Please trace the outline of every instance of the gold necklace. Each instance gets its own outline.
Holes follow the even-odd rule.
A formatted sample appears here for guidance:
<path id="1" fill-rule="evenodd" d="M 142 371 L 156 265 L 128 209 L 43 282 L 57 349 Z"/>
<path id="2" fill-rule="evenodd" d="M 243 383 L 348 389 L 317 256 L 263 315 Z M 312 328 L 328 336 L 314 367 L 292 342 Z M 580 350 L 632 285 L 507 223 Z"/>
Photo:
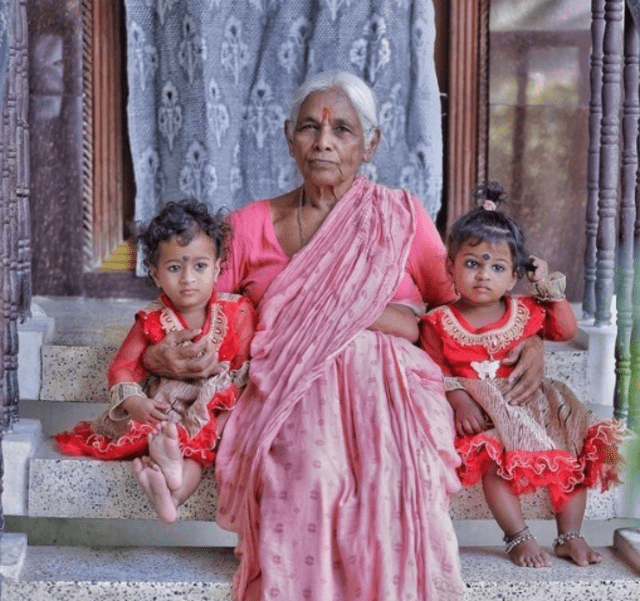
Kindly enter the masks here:
<path id="1" fill-rule="evenodd" d="M 307 242 L 304 234 L 303 227 L 302 214 L 302 210 L 304 198 L 304 185 L 301 189 L 299 198 L 298 207 L 298 221 L 300 242 L 302 247 L 306 246 Z"/>

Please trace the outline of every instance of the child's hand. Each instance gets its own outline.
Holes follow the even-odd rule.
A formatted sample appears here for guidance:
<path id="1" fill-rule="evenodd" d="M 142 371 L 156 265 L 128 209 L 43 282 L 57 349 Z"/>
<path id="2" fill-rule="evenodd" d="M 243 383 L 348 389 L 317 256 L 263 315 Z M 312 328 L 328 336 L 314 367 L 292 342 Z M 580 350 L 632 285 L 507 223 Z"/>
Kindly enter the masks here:
<path id="1" fill-rule="evenodd" d="M 544 279 L 548 276 L 548 266 L 547 262 L 542 259 L 531 254 L 530 258 L 532 264 L 534 268 L 532 271 L 527 270 L 526 273 L 529 281 L 533 283 L 538 282 Z"/>
<path id="2" fill-rule="evenodd" d="M 451 405 L 454 410 L 456 431 L 459 436 L 463 436 L 477 434 L 486 430 L 491 426 L 491 422 L 482 409 L 465 390 L 460 389 L 447 392 L 447 397 Z"/>
<path id="3" fill-rule="evenodd" d="M 130 396 L 123 401 L 122 408 L 126 410 L 132 420 L 138 421 L 144 423 L 150 423 L 155 424 L 162 421 L 166 421 L 168 418 L 166 413 L 169 408 L 165 402 L 146 397 L 138 396 Z"/>

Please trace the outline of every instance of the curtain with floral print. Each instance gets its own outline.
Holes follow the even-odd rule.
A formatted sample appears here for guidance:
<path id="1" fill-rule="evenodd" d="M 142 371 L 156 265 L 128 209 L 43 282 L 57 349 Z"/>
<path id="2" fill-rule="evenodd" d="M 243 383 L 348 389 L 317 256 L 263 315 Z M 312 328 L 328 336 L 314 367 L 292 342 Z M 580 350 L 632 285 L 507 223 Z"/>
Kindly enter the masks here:
<path id="1" fill-rule="evenodd" d="M 167 201 L 194 196 L 214 208 L 232 209 L 254 199 L 276 196 L 300 184 L 300 178 L 285 142 L 283 127 L 293 92 L 309 74 L 329 70 L 348 70 L 361 76 L 375 89 L 383 140 L 372 162 L 362 167 L 369 179 L 392 187 L 407 188 L 421 199 L 430 214 L 435 217 L 441 203 L 442 169 L 441 108 L 434 59 L 435 28 L 433 0 L 126 0 L 129 98 L 128 120 L 137 189 L 135 219 L 146 221 Z"/>
<path id="2" fill-rule="evenodd" d="M 12 0 L 0 0 L 0 99 L 4 98 L 4 94 L 10 42 L 10 29 L 13 22 L 14 6 L 15 2 Z"/>

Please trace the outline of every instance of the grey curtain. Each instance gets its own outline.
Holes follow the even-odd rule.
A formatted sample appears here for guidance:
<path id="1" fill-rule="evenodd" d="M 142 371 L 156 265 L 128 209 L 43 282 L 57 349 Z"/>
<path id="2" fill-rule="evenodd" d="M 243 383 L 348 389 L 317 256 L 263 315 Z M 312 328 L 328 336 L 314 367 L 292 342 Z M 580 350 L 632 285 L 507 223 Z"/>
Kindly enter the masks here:
<path id="1" fill-rule="evenodd" d="M 299 185 L 299 176 L 284 142 L 283 127 L 293 92 L 306 76 L 322 70 L 347 69 L 363 77 L 376 92 L 384 142 L 365 172 L 371 180 L 412 190 L 434 217 L 440 206 L 442 179 L 441 107 L 433 57 L 435 34 L 433 0 L 126 0 L 129 93 L 128 118 L 137 189 L 135 219 L 146 221 L 167 201 L 194 196 L 213 207 L 234 208 L 254 199 L 274 196 Z"/>
<path id="2" fill-rule="evenodd" d="M 14 4 L 13 0 L 0 0 L 0 98 L 4 99 L 4 93 L 10 42 L 10 30 L 13 22 Z"/>

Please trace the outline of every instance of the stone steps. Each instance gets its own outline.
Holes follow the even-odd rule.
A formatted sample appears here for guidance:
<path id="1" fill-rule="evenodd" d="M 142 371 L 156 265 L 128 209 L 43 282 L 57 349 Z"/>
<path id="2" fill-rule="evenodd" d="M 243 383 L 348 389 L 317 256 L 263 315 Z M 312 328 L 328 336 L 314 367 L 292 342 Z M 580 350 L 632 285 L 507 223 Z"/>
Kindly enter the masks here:
<path id="1" fill-rule="evenodd" d="M 119 343 L 126 334 L 127 328 L 114 327 L 104 331 L 104 338 L 94 345 L 47 344 L 43 346 L 41 355 L 43 376 L 39 396 L 40 400 L 59 402 L 87 402 L 104 403 L 107 399 L 106 375 L 109 364 L 118 348 Z M 584 377 L 587 366 L 587 351 L 572 343 L 547 343 L 546 354 L 546 376 L 564 381 L 581 399 L 590 399 L 588 378 Z"/>
<path id="2" fill-rule="evenodd" d="M 106 377 L 107 367 L 131 325 L 135 311 L 147 303 L 140 300 L 119 300 L 103 301 L 92 299 L 65 299 L 36 297 L 41 313 L 50 315 L 49 320 L 55 322 L 55 328 L 49 323 L 49 332 L 40 351 L 42 376 L 37 399 L 54 402 L 90 402 L 103 403 L 107 401 Z M 589 374 L 587 345 L 583 335 L 568 343 L 546 343 L 546 373 L 548 377 L 562 379 L 585 403 L 600 402 L 591 398 L 591 384 Z M 33 386 L 21 381 L 20 390 L 32 390 Z M 28 344 L 21 344 L 21 353 L 27 350 Z"/>
<path id="3" fill-rule="evenodd" d="M 29 459 L 28 478 L 28 516 L 33 517 L 149 519 L 155 517 L 146 499 L 139 489 L 132 474 L 130 461 L 103 461 L 90 458 L 65 456 L 58 452 L 51 438 L 42 439 L 34 455 Z M 212 468 L 204 472 L 202 481 L 195 493 L 180 509 L 180 520 L 214 520 L 217 506 L 217 488 Z M 485 503 L 480 485 L 463 489 L 451 498 L 451 515 L 453 519 L 490 519 L 491 515 Z M 602 494 L 590 490 L 586 515 L 586 519 L 610 519 L 616 515 L 616 494 L 612 491 Z M 546 491 L 541 490 L 534 494 L 523 497 L 523 511 L 527 519 L 551 519 L 553 516 Z"/>
<path id="4" fill-rule="evenodd" d="M 3 541 L 4 550 L 11 545 L 23 547 L 24 556 L 12 573 L 5 572 L 2 584 L 2 600 L 7 601 L 104 601 L 116 599 L 120 601 L 171 601 L 177 598 L 193 601 L 231 601 L 231 579 L 237 564 L 231 550 L 196 548 L 120 548 L 26 547 L 25 540 L 14 540 L 21 535 L 5 535 L 11 540 Z M 464 601 L 539 601 L 546 598 L 556 601 L 594 600 L 623 601 L 640 598 L 640 578 L 621 558 L 613 547 L 597 548 L 604 557 L 603 563 L 582 569 L 566 561 L 554 557 L 550 568 L 537 570 L 518 568 L 507 559 L 501 547 L 468 547 L 461 549 L 462 576 L 467 588 Z"/>

